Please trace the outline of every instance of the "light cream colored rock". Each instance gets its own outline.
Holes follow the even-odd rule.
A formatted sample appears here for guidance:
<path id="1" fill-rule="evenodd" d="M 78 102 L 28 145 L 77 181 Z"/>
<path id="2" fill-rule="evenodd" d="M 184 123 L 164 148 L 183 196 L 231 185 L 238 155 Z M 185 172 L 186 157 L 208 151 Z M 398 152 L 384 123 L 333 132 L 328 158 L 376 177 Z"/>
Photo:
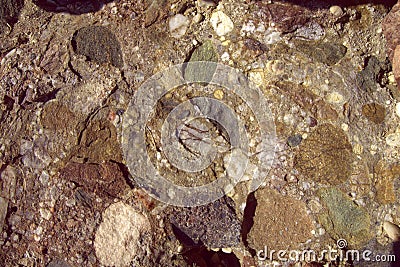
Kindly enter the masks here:
<path id="1" fill-rule="evenodd" d="M 173 38 L 180 38 L 185 35 L 186 32 L 190 22 L 188 18 L 185 16 L 181 14 L 178 14 L 170 18 L 169 23 L 169 30 Z"/>
<path id="2" fill-rule="evenodd" d="M 331 13 L 332 14 L 337 17 L 339 17 L 343 15 L 343 11 L 341 7 L 339 6 L 333 5 L 335 6 L 331 6 L 329 10 Z"/>
<path id="3" fill-rule="evenodd" d="M 400 102 L 396 104 L 396 114 L 399 118 L 400 117 Z"/>
<path id="4" fill-rule="evenodd" d="M 118 202 L 109 206 L 103 213 L 102 217 L 103 219 L 96 232 L 94 244 L 96 255 L 102 265 L 119 267 L 128 266 L 135 256 L 138 250 L 142 234 L 150 229 L 150 224 L 147 218 L 132 207 L 122 202 Z"/>
<path id="5" fill-rule="evenodd" d="M 399 226 L 388 221 L 385 221 L 383 225 L 383 228 L 386 233 L 389 237 L 390 238 L 394 241 L 396 241 L 400 240 L 400 228 Z"/>
<path id="6" fill-rule="evenodd" d="M 210 22 L 213 28 L 219 37 L 225 35 L 230 32 L 234 29 L 234 25 L 232 21 L 224 12 L 220 11 L 215 11 L 212 15 L 210 19 Z"/>
<path id="7" fill-rule="evenodd" d="M 395 132 L 397 133 L 388 134 L 386 138 L 386 141 L 387 145 L 394 147 L 400 147 L 400 132 Z"/>

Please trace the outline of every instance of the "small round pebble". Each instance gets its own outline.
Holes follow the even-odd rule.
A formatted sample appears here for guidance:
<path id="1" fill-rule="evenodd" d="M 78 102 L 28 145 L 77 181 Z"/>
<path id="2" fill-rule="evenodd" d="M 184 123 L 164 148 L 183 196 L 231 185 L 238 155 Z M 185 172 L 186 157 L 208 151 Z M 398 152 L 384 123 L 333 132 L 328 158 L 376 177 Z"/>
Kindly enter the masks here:
<path id="1" fill-rule="evenodd" d="M 333 5 L 335 6 L 331 6 L 329 10 L 331 13 L 332 14 L 337 17 L 339 17 L 343 15 L 343 11 L 341 7 L 339 6 Z"/>
<path id="2" fill-rule="evenodd" d="M 299 145 L 303 139 L 301 135 L 299 134 L 298 134 L 288 137 L 287 142 L 290 147 L 295 147 Z"/>

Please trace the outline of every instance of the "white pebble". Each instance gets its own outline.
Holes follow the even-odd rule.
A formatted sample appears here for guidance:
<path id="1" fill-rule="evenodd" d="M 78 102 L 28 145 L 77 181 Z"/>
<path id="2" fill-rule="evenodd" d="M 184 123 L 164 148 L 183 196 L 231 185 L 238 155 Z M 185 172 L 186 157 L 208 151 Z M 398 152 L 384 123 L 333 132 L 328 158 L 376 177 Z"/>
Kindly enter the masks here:
<path id="1" fill-rule="evenodd" d="M 341 7 L 339 6 L 334 5 L 336 6 L 331 6 L 329 10 L 330 10 L 331 14 L 332 14 L 337 17 L 339 17 L 343 15 L 343 11 Z"/>
<path id="2" fill-rule="evenodd" d="M 394 147 L 394 146 L 396 147 L 400 147 L 400 132 L 395 132 L 397 133 L 394 133 L 387 135 L 386 140 L 387 145 Z"/>
<path id="3" fill-rule="evenodd" d="M 187 29 L 189 25 L 189 19 L 185 16 L 181 14 L 178 14 L 170 18 L 169 23 L 169 30 L 173 38 L 180 38 L 185 35 Z"/>
<path id="4" fill-rule="evenodd" d="M 400 117 L 400 102 L 396 104 L 396 114 L 399 118 Z"/>
<path id="5" fill-rule="evenodd" d="M 210 22 L 211 24 L 218 36 L 222 36 L 225 35 L 230 32 L 234 29 L 234 25 L 232 21 L 224 12 L 220 11 L 216 11 L 211 15 Z"/>
<path id="6" fill-rule="evenodd" d="M 400 230 L 399 226 L 392 223 L 388 221 L 385 221 L 383 225 L 383 228 L 386 233 L 392 240 L 397 241 L 400 239 Z"/>

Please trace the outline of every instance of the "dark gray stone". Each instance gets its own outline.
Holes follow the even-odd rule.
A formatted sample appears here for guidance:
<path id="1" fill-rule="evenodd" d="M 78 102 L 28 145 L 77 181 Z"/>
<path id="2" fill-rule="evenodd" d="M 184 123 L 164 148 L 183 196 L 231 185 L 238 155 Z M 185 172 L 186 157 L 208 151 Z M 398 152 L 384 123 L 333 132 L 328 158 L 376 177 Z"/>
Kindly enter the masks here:
<path id="1" fill-rule="evenodd" d="M 72 40 L 72 44 L 76 53 L 88 57 L 89 60 L 95 61 L 101 64 L 106 63 L 110 63 L 116 67 L 123 67 L 123 60 L 121 48 L 120 44 L 116 37 L 110 30 L 105 27 L 101 26 L 89 26 L 80 29 L 75 33 Z"/>
<path id="2" fill-rule="evenodd" d="M 303 139 L 301 135 L 299 134 L 298 134 L 288 137 L 287 142 L 290 147 L 295 147 L 299 145 L 301 143 Z"/>
<path id="3" fill-rule="evenodd" d="M 234 211 L 234 203 L 229 197 L 225 197 L 207 205 L 195 207 L 181 208 L 175 207 L 170 215 L 170 220 L 173 226 L 177 228 L 178 238 L 185 243 L 185 237 L 188 245 L 199 245 L 202 243 L 210 248 L 218 248 L 231 247 L 236 245 L 240 242 L 241 230 L 241 224 Z"/>

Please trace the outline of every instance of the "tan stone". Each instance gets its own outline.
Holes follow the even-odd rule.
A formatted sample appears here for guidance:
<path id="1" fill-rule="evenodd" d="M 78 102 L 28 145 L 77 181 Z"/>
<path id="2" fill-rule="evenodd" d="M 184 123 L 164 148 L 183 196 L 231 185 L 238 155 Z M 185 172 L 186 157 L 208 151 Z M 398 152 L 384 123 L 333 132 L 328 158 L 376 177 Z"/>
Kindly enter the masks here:
<path id="1" fill-rule="evenodd" d="M 257 201 L 257 206 L 254 218 L 254 224 L 248 236 L 249 243 L 255 250 L 262 250 L 266 246 L 270 249 L 276 250 L 289 248 L 294 249 L 300 244 L 312 237 L 311 231 L 314 230 L 314 226 L 307 212 L 305 203 L 287 196 L 283 196 L 274 190 L 266 188 L 258 190 L 255 194 Z"/>
<path id="2" fill-rule="evenodd" d="M 394 188 L 394 180 L 400 176 L 400 164 L 390 165 L 383 161 L 381 161 L 376 164 L 374 171 L 374 175 L 376 192 L 376 200 L 381 204 L 388 204 L 396 202 L 396 196 Z"/>

